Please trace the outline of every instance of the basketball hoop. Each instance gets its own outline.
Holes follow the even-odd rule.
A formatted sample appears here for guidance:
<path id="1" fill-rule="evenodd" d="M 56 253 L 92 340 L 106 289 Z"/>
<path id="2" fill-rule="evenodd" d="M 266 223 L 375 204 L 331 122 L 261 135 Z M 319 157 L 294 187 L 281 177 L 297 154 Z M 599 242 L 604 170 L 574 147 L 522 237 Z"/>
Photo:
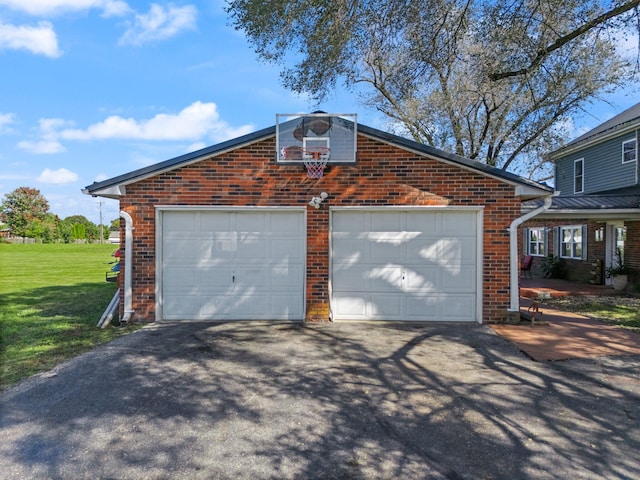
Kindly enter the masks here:
<path id="1" fill-rule="evenodd" d="M 302 150 L 302 156 L 304 165 L 307 171 L 308 178 L 318 179 L 322 177 L 330 156 L 330 149 L 326 147 L 310 147 Z"/>

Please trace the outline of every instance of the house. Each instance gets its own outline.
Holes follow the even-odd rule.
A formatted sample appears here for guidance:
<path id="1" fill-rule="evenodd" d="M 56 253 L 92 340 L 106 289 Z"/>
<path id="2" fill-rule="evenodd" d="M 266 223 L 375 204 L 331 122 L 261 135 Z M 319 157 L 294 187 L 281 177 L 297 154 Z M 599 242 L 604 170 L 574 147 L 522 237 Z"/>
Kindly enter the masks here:
<path id="1" fill-rule="evenodd" d="M 561 270 L 560 274 L 569 280 L 597 284 L 610 284 L 612 280 L 606 276 L 606 269 L 617 264 L 617 251 L 623 257 L 623 261 L 632 271 L 629 284 L 631 289 L 640 282 L 640 189 L 638 165 L 638 136 L 640 129 L 640 102 L 547 156 L 555 163 L 555 188 L 560 194 L 553 198 L 550 208 L 523 225 L 521 242 L 522 254 L 534 256 L 533 275 L 542 276 L 541 266 L 548 254 L 559 258 Z M 539 207 L 542 203 L 535 200 L 523 203 L 523 212 Z"/>
<path id="2" fill-rule="evenodd" d="M 551 195 L 553 189 L 474 161 L 454 155 L 357 123 L 356 115 L 319 114 L 276 116 L 277 125 L 85 187 L 84 194 L 119 199 L 124 231 L 121 315 L 134 321 L 191 320 L 242 320 L 246 319 L 310 321 L 355 320 L 486 322 L 504 321 L 520 310 L 511 303 L 510 255 L 517 260 L 517 249 L 511 249 L 509 227 L 520 215 L 522 201 Z"/>

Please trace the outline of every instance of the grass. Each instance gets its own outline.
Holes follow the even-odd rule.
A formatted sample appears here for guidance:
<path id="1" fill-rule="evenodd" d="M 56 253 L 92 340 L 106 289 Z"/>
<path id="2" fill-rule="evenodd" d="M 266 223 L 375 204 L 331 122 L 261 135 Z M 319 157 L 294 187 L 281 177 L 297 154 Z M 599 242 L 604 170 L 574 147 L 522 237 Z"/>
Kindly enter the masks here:
<path id="1" fill-rule="evenodd" d="M 640 333 L 640 298 L 634 297 L 602 296 L 583 296 L 579 297 L 566 297 L 553 299 L 545 302 L 547 305 L 563 310 L 570 311 L 599 320 L 605 323 L 632 330 Z"/>
<path id="2" fill-rule="evenodd" d="M 125 329 L 99 329 L 95 326 L 115 292 L 115 284 L 105 282 L 105 272 L 110 268 L 111 254 L 116 247 L 106 244 L 0 244 L 0 391 L 36 373 L 49 370 L 59 363 L 131 331 L 129 327 Z"/>

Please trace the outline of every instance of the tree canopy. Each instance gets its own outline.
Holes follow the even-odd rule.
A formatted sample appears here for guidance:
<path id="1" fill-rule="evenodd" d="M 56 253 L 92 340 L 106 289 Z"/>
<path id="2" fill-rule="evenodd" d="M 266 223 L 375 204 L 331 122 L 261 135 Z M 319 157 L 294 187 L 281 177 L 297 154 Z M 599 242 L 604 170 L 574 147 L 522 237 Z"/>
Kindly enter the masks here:
<path id="1" fill-rule="evenodd" d="M 47 215 L 49 212 L 49 204 L 39 190 L 28 187 L 20 187 L 5 195 L 0 207 L 0 219 L 8 225 L 14 235 L 23 236 L 28 236 L 28 231 L 38 230 L 47 219 Z"/>
<path id="2" fill-rule="evenodd" d="M 233 26 L 245 32 L 260 58 L 283 65 L 282 78 L 285 86 L 295 92 L 308 94 L 319 103 L 329 96 L 339 83 L 358 92 L 363 103 L 385 114 L 390 120 L 390 128 L 417 141 L 495 166 L 542 179 L 540 155 L 559 146 L 566 136 L 562 123 L 599 96 L 629 82 L 637 72 L 632 62 L 616 49 L 618 34 L 637 20 L 639 0 L 365 0 L 229 0 L 228 9 Z"/>

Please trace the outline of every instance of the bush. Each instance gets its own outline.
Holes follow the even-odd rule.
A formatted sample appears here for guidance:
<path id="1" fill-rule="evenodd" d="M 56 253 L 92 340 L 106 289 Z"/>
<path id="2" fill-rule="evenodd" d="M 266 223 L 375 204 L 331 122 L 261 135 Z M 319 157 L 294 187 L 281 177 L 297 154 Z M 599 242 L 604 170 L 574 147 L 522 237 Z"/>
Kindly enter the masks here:
<path id="1" fill-rule="evenodd" d="M 560 260 L 557 256 L 550 254 L 548 256 L 543 258 L 541 265 L 541 269 L 545 278 L 562 278 L 562 272 Z"/>

